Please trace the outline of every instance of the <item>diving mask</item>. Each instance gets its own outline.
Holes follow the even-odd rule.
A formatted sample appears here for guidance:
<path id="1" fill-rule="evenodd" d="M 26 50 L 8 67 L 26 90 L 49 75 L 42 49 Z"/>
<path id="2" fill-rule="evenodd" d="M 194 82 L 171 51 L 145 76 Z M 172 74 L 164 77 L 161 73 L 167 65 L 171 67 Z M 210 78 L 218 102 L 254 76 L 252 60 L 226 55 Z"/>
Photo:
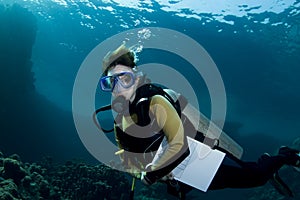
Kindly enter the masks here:
<path id="1" fill-rule="evenodd" d="M 134 73 L 130 72 L 122 72 L 113 75 L 107 76 L 102 77 L 100 80 L 101 89 L 104 91 L 112 92 L 114 89 L 117 83 L 121 85 L 124 88 L 130 88 L 133 84 L 134 86 L 136 76 Z"/>

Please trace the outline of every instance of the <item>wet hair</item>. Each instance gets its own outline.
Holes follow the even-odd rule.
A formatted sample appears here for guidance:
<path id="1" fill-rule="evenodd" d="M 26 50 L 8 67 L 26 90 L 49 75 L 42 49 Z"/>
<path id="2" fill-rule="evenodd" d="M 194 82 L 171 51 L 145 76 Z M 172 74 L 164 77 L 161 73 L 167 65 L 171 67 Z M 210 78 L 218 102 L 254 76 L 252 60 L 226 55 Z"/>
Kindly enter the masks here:
<path id="1" fill-rule="evenodd" d="M 126 47 L 125 48 L 125 44 L 122 44 L 122 45 L 112 52 L 108 52 L 108 54 L 104 57 L 103 61 L 102 66 L 103 75 L 107 75 L 108 70 L 115 66 L 119 64 L 133 68 L 137 67 L 136 66 L 135 59 L 135 54 Z"/>

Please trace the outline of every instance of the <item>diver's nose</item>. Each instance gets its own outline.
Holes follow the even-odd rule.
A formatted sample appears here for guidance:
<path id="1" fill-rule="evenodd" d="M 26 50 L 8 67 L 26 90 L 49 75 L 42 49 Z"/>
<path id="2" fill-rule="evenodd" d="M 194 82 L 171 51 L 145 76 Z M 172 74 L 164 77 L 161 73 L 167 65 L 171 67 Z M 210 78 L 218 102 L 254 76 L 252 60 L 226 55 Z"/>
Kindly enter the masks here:
<path id="1" fill-rule="evenodd" d="M 112 93 L 114 97 L 118 97 L 123 96 L 125 97 L 120 89 L 120 86 L 116 85 L 114 88 L 113 92 Z"/>
<path id="2" fill-rule="evenodd" d="M 116 83 L 112 92 L 113 92 L 114 95 L 118 96 L 120 92 L 119 84 L 117 83 Z"/>

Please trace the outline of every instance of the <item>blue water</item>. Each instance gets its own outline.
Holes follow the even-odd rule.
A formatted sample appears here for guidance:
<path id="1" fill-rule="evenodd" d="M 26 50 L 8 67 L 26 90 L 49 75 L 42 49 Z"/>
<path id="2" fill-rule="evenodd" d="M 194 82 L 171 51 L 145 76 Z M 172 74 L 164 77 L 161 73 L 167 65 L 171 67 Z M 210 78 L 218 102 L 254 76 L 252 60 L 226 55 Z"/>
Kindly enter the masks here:
<path id="1" fill-rule="evenodd" d="M 299 114 L 299 87 L 297 83 L 299 75 L 299 1 L 264 1 L 264 3 L 258 3 L 254 1 L 243 2 L 220 1 L 217 6 L 205 1 L 197 3 L 190 1 L 151 1 L 126 3 L 110 1 L 99 2 L 84 1 L 5 1 L 6 3 L 17 2 L 27 8 L 36 16 L 38 25 L 37 36 L 32 55 L 37 90 L 65 110 L 71 110 L 72 89 L 76 73 L 85 57 L 94 47 L 107 38 L 123 31 L 141 27 L 154 26 L 169 28 L 183 33 L 198 41 L 208 52 L 216 63 L 221 74 L 225 85 L 228 103 L 227 120 L 243 124 L 241 130 L 243 134 L 248 134 L 260 132 L 274 136 L 287 138 L 291 139 L 299 135 Z M 141 58 L 142 62 L 147 58 Z"/>
<path id="2" fill-rule="evenodd" d="M 262 2 L 256 1 L 219 1 L 215 3 L 208 1 L 194 1 L 190 0 L 162 1 L 114 1 L 106 0 L 101 2 L 84 0 L 79 1 L 69 0 L 30 0 L 26 1 L 2 0 L 0 4 L 10 4 L 17 3 L 26 8 L 37 18 L 37 33 L 32 53 L 33 70 L 36 90 L 66 115 L 71 116 L 72 106 L 72 91 L 77 72 L 83 61 L 92 49 L 106 39 L 116 34 L 135 28 L 160 27 L 167 28 L 181 32 L 191 37 L 204 47 L 216 64 L 224 82 L 227 99 L 226 128 L 234 138 L 240 138 L 240 142 L 247 149 L 246 156 L 255 156 L 262 152 L 282 143 L 289 144 L 299 135 L 300 122 L 300 84 L 298 83 L 300 75 L 300 0 L 278 1 L 267 0 Z M 139 57 L 141 65 L 156 57 L 156 62 L 178 67 L 178 63 L 174 61 L 171 55 L 156 53 L 152 55 L 143 51 Z M 57 135 L 54 131 L 42 138 L 56 138 L 59 142 L 54 144 L 63 146 L 69 135 L 77 135 L 71 120 L 68 116 L 68 127 Z M 81 143 L 77 141 L 67 145 L 71 148 L 83 148 Z M 198 95 L 204 99 L 210 98 L 204 88 Z M 210 108 L 207 100 L 201 100 L 206 105 L 203 110 L 209 114 Z M 58 121 L 53 129 L 62 129 Z M 103 104 L 108 104 L 107 100 L 103 98 Z M 196 81 L 191 74 L 191 81 Z M 17 146 L 9 150 L 14 149 L 18 150 Z M 47 108 L 43 112 L 47 114 Z"/>

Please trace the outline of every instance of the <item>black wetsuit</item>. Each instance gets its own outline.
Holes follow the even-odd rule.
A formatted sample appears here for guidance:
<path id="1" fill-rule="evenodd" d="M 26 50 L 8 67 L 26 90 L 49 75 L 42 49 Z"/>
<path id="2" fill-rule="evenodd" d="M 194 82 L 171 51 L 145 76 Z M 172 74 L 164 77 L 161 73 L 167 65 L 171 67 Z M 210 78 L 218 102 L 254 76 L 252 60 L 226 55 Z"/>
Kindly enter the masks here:
<path id="1" fill-rule="evenodd" d="M 237 159 L 231 156 L 226 156 L 222 163 L 213 180 L 209 188 L 210 189 L 236 188 L 244 188 L 255 187 L 263 185 L 272 177 L 274 173 L 280 169 L 285 164 L 285 157 L 277 155 L 279 156 L 263 156 L 256 162 L 245 162 Z"/>

